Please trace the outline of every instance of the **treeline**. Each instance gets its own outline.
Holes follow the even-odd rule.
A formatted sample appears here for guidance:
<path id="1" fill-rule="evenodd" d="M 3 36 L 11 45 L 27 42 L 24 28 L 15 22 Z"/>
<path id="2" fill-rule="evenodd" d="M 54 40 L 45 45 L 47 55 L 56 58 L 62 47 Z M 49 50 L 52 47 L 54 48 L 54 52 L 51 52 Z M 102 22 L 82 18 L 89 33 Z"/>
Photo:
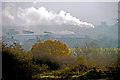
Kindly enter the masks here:
<path id="1" fill-rule="evenodd" d="M 47 41 L 35 43 L 30 51 L 25 51 L 19 43 L 15 43 L 9 47 L 8 46 L 7 48 L 5 43 L 2 44 L 2 71 L 2 79 L 5 80 L 11 80 L 9 79 L 16 80 L 38 80 L 44 78 L 72 78 L 70 79 L 77 78 L 75 79 L 84 78 L 80 76 L 84 74 L 84 73 L 92 70 L 93 71 L 93 75 L 90 76 L 92 76 L 94 75 L 96 76 L 92 78 L 101 78 L 99 72 L 105 69 L 115 68 L 117 67 L 118 69 L 118 64 L 116 63 L 116 59 L 113 59 L 112 58 L 112 56 L 115 58 L 118 56 L 117 53 L 118 49 L 108 49 L 86 48 L 78 48 L 70 49 L 64 44 L 61 41 L 57 40 L 59 41 L 53 40 L 55 41 L 49 40 L 47 40 Z M 104 69 L 102 65 L 98 64 L 97 63 L 103 62 L 105 58 L 108 59 L 109 65 L 105 65 L 105 63 Z M 113 60 L 109 61 L 108 57 L 111 58 Z M 75 53 L 76 57 L 72 57 Z M 110 57 L 108 56 L 106 55 L 110 55 Z M 85 79 L 87 80 L 87 76 Z M 115 54 L 110 54 L 113 53 Z M 102 52 L 103 50 L 103 54 Z M 100 56 L 100 60 L 99 58 Z M 99 53 L 100 52 L 102 53 Z"/>
<path id="2" fill-rule="evenodd" d="M 73 55 L 75 57 L 79 56 L 77 55 L 83 56 L 86 60 L 91 61 L 93 61 L 94 65 L 100 67 L 112 66 L 113 64 L 113 66 L 118 65 L 119 53 L 120 49 L 118 48 L 89 48 L 83 47 L 85 48 L 81 47 L 78 47 L 74 48 L 70 48 L 69 52 L 70 51 L 69 53 Z"/>

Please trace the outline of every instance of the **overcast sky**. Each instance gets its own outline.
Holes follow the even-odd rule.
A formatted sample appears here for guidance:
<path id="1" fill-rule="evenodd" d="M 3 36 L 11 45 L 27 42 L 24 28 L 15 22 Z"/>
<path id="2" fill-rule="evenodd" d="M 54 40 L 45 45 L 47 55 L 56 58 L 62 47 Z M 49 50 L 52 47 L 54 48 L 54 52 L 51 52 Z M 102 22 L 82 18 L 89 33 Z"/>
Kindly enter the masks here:
<path id="1" fill-rule="evenodd" d="M 31 3 L 18 4 L 18 6 L 22 7 L 26 8 L 24 7 L 29 7 L 33 6 L 37 8 L 41 7 L 42 6 L 51 11 L 54 11 L 58 13 L 62 10 L 70 13 L 71 15 L 76 17 L 83 21 L 87 21 L 92 23 L 95 24 L 99 24 L 103 21 L 105 21 L 109 24 L 113 24 L 115 21 L 113 20 L 117 19 L 118 7 L 117 2 L 80 2 L 64 3 L 66 2 L 62 3 L 55 3 L 57 2 L 51 3 L 53 2 L 49 3 L 50 2 L 46 3 L 41 3 L 29 4 Z"/>
<path id="2" fill-rule="evenodd" d="M 3 25 L 4 29 L 6 28 L 19 27 L 19 29 L 26 29 L 41 32 L 46 30 L 54 32 L 57 28 L 58 31 L 55 32 L 59 33 L 69 33 L 73 34 L 74 33 L 73 31 L 69 31 L 69 27 L 68 28 L 68 29 L 62 26 L 76 26 L 74 28 L 78 27 L 89 28 L 94 28 L 96 24 L 97 25 L 98 25 L 102 22 L 106 22 L 109 25 L 115 24 L 117 21 L 118 11 L 118 7 L 117 2 L 49 2 L 45 3 L 41 2 L 37 3 L 24 2 L 12 3 L 8 2 L 10 3 L 3 3 L 2 6 L 2 11 Z M 53 25 L 57 25 L 60 27 L 55 27 L 56 29 L 55 29 L 54 29 Z M 41 27 L 40 25 L 44 25 L 48 27 Z M 42 30 L 37 30 L 39 29 L 44 29 Z M 50 26 L 49 28 L 48 26 Z M 52 30 L 53 28 L 54 30 Z"/>

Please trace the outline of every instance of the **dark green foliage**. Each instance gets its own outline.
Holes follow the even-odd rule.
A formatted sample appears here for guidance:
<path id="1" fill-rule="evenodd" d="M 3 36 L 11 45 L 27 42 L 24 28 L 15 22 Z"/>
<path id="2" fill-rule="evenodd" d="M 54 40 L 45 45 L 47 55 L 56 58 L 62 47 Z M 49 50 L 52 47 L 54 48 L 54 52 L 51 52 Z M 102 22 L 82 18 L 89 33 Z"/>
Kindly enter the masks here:
<path id="1" fill-rule="evenodd" d="M 29 62 L 30 64 L 29 60 L 27 61 L 28 60 L 24 61 L 20 60 L 21 58 L 18 59 L 18 57 L 16 57 L 17 55 L 22 54 L 21 52 L 13 49 L 4 49 L 2 52 L 2 71 L 3 69 L 2 74 L 3 75 L 2 78 L 4 80 L 31 80 L 32 79 L 31 75 L 32 77 L 32 72 L 30 68 L 30 65 Z M 15 50 L 16 54 L 14 53 L 12 53 L 10 52 L 14 52 Z M 24 53 L 23 56 L 25 57 Z"/>
<path id="2" fill-rule="evenodd" d="M 85 74 L 79 77 L 81 79 L 100 79 L 101 77 L 101 76 L 100 72 L 97 72 L 96 69 L 93 69 L 91 70 Z"/>
<path id="3" fill-rule="evenodd" d="M 36 64 L 40 64 L 40 65 L 44 64 L 48 65 L 50 71 L 51 70 L 56 70 L 60 68 L 60 65 L 56 62 L 50 58 L 48 57 L 43 57 L 39 58 L 34 59 L 34 62 L 36 62 Z"/>
<path id="4" fill-rule="evenodd" d="M 104 71 L 104 73 L 107 75 L 104 77 L 108 77 L 112 80 L 120 80 L 120 66 L 118 65 L 113 67 L 108 67 L 108 71 Z"/>
<path id="5" fill-rule="evenodd" d="M 28 52 L 24 52 L 26 51 L 10 48 L 5 48 L 4 50 L 3 48 L 2 55 L 3 53 L 2 58 L 3 56 L 2 60 L 3 59 L 2 61 L 3 65 L 2 63 L 3 71 L 3 78 L 1 79 L 6 80 L 12 79 L 19 80 L 32 80 L 32 76 L 36 74 L 46 72 L 46 71 L 57 70 L 60 68 L 60 65 L 56 62 L 50 58 L 48 57 L 33 58 L 32 54 Z"/>

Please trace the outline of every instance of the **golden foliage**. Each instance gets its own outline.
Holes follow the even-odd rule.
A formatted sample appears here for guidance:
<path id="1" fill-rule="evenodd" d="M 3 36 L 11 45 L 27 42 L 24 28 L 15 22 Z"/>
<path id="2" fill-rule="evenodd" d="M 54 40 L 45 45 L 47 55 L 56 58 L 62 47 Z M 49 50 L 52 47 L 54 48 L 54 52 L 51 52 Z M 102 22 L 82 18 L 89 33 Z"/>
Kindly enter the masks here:
<path id="1" fill-rule="evenodd" d="M 69 50 L 67 46 L 65 45 L 67 44 L 64 44 L 58 40 L 59 41 L 53 40 L 55 41 L 49 40 L 46 41 L 42 43 L 35 43 L 32 47 L 31 52 L 32 52 L 34 56 L 39 56 L 44 54 L 48 54 L 58 57 L 60 56 L 71 57 L 70 53 L 69 55 Z"/>

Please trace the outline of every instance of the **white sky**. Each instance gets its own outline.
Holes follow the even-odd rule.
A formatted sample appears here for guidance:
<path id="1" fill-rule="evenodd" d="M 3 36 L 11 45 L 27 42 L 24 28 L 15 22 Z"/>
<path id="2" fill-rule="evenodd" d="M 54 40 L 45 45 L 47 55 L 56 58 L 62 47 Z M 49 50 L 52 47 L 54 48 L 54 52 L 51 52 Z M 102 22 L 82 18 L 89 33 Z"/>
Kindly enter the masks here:
<path id="1" fill-rule="evenodd" d="M 95 25 L 99 25 L 102 21 L 107 22 L 107 24 L 111 25 L 116 23 L 117 22 L 118 8 L 117 2 L 85 2 L 59 2 L 42 2 L 38 3 L 40 2 L 35 3 L 37 2 L 32 3 L 26 2 L 20 3 L 22 2 L 17 2 L 19 3 L 7 3 L 11 5 L 10 6 L 5 3 L 2 3 L 2 11 L 4 12 L 3 17 L 3 26 L 7 28 L 10 28 L 10 24 L 12 26 L 18 26 L 22 28 L 23 29 L 25 29 L 21 27 L 25 27 L 22 25 L 27 25 L 23 23 L 28 23 L 27 26 L 29 26 L 28 29 L 40 32 L 39 30 L 41 29 L 44 30 L 48 29 L 50 30 L 56 28 L 57 28 L 58 31 L 57 32 L 60 33 L 59 31 L 69 33 L 67 32 L 74 33 L 68 30 L 70 29 L 65 30 L 63 25 L 59 26 L 59 28 L 57 27 L 43 27 L 45 28 L 38 26 L 40 27 L 35 27 L 37 26 L 33 24 L 40 24 L 41 20 L 42 19 L 37 20 L 37 21 L 33 19 L 39 18 L 42 15 L 37 15 L 36 12 L 39 13 L 38 7 L 39 8 L 43 7 L 47 10 L 46 11 L 52 12 L 52 14 L 55 14 L 58 17 L 56 17 L 53 15 L 52 19 L 49 17 L 47 24 L 52 22 L 50 21 L 49 20 L 52 20 L 55 24 L 56 26 L 56 21 L 55 23 L 56 18 L 57 18 L 58 22 L 63 23 L 62 21 L 66 21 L 65 23 L 68 25 L 74 24 L 75 25 L 79 23 L 81 22 L 79 21 L 86 22 L 87 22 L 87 25 L 84 26 L 88 26 L 89 23 Z M 60 21 L 61 18 L 59 15 L 61 11 L 63 11 L 68 15 L 66 18 L 64 15 L 64 18 Z M 26 12 L 26 10 L 30 9 L 31 10 L 33 6 L 34 11 L 32 13 L 29 11 Z M 18 16 L 18 12 L 21 11 L 20 13 L 25 14 L 25 16 Z M 44 20 L 42 20 L 42 23 L 46 22 L 47 18 L 46 19 L 44 15 Z M 71 21 L 70 23 L 68 19 L 72 20 Z M 73 17 L 75 17 L 74 20 L 73 19 L 72 21 Z M 55 18 L 54 20 L 53 18 L 54 16 Z M 8 26 L 6 27 L 6 24 Z M 71 17 L 72 15 L 72 19 Z M 76 28 L 75 26 L 74 28 Z M 32 14 L 34 15 L 31 15 Z M 68 17 L 69 16 L 69 19 Z M 33 27 L 30 27 L 31 26 Z"/>
<path id="2" fill-rule="evenodd" d="M 120 0 L 0 0 L 3 2 L 34 2 L 32 1 L 37 2 L 118 2 Z"/>

